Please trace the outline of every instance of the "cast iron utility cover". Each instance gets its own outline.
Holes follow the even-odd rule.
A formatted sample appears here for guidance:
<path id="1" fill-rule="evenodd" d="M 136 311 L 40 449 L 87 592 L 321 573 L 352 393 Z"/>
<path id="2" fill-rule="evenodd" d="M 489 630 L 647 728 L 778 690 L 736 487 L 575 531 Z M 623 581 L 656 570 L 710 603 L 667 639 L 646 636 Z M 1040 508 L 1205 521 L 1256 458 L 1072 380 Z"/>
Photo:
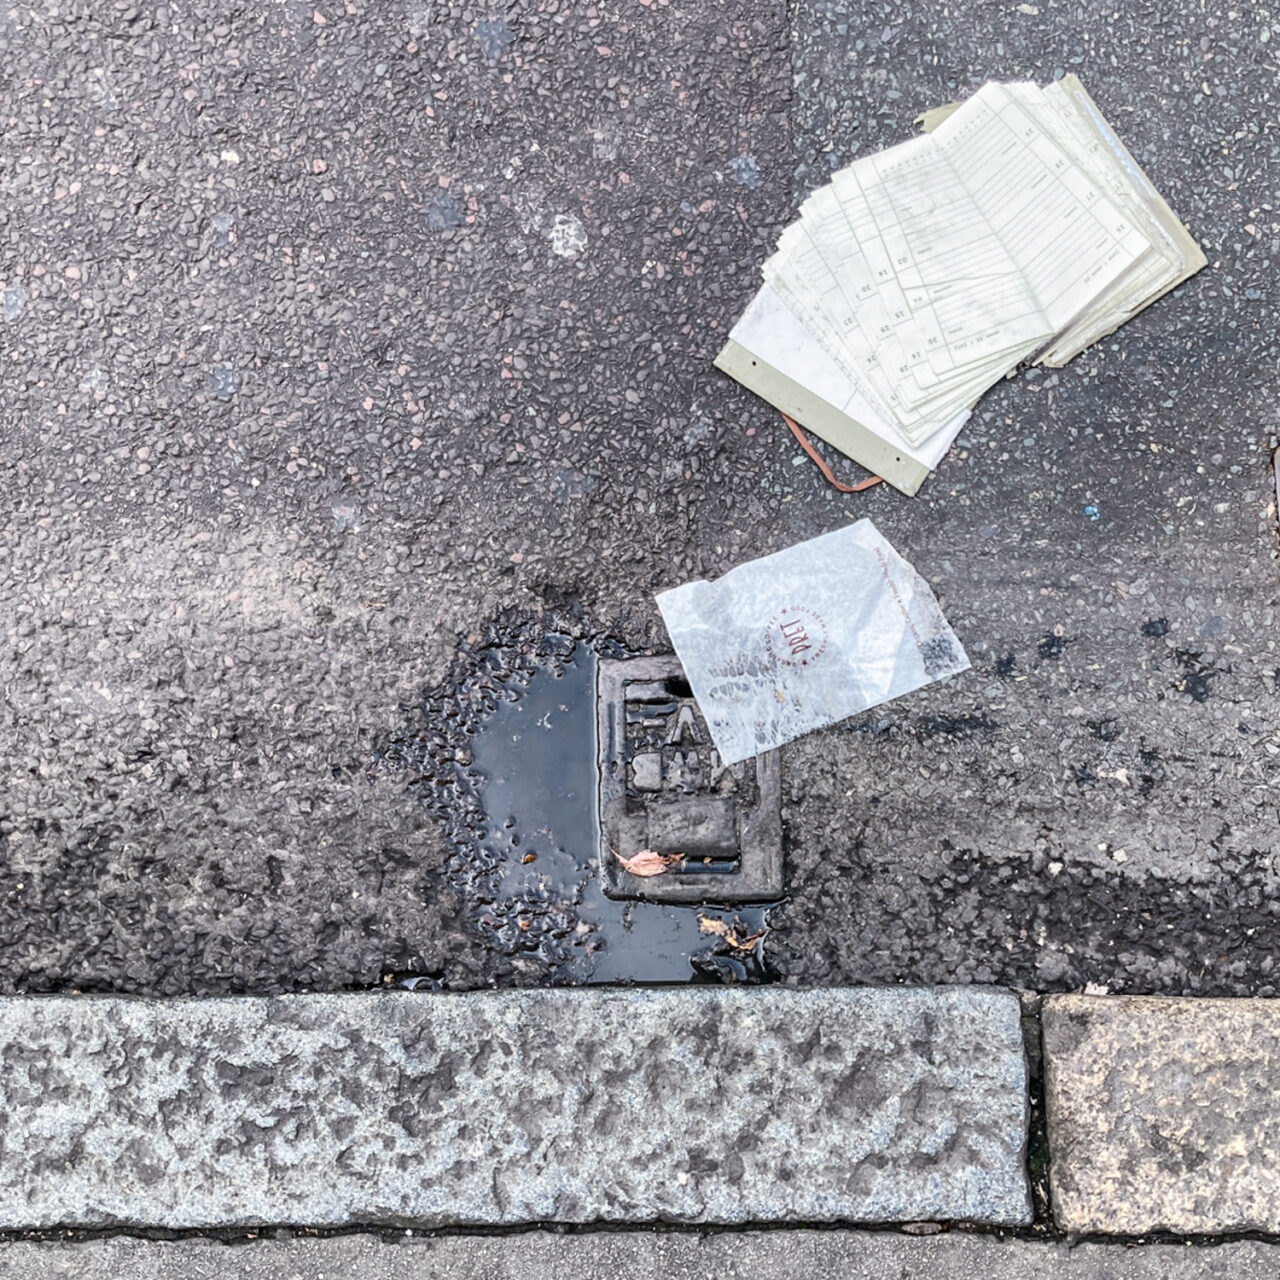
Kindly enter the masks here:
<path id="1" fill-rule="evenodd" d="M 730 767 L 723 766 L 676 656 L 599 661 L 597 680 L 601 883 L 609 897 L 686 903 L 764 901 L 783 896 L 780 757 L 776 750 Z M 637 877 L 623 869 L 617 856 L 631 858 L 643 850 L 684 857 L 662 875 Z"/>

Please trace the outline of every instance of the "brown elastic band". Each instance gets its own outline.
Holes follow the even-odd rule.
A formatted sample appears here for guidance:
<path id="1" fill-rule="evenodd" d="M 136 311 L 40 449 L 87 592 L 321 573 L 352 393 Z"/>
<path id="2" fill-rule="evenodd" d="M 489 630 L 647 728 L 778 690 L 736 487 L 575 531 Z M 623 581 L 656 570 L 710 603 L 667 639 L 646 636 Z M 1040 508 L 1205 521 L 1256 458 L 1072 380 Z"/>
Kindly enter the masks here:
<path id="1" fill-rule="evenodd" d="M 841 493 L 855 493 L 863 491 L 882 482 L 882 477 L 872 476 L 853 485 L 847 485 L 836 479 L 830 467 L 808 440 L 799 424 L 784 412 L 782 416 L 797 441 L 810 459 L 816 463 L 826 480 Z"/>

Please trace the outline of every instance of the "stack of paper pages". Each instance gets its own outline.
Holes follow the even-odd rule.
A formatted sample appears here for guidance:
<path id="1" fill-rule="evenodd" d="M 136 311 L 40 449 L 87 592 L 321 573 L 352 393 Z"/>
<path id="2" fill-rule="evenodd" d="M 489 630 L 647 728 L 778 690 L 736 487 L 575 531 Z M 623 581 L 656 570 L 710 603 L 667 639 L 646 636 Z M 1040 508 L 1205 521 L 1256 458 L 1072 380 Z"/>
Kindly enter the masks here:
<path id="1" fill-rule="evenodd" d="M 988 84 L 961 106 L 938 109 L 921 118 L 927 132 L 905 143 L 854 162 L 808 198 L 762 270 L 766 282 L 718 358 L 717 365 L 838 448 L 908 493 L 913 493 L 949 447 L 982 393 L 1025 361 L 1060 366 L 1206 264 L 1199 248 L 1114 134 L 1078 80 L 1069 76 L 1043 89 L 1031 83 Z"/>

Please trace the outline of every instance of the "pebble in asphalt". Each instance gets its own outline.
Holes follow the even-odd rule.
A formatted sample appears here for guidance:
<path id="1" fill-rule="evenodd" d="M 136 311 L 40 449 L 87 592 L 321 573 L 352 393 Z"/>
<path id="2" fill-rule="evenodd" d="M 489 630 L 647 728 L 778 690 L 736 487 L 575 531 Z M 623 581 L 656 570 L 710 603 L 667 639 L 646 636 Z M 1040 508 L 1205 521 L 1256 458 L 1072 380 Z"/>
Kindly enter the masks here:
<path id="1" fill-rule="evenodd" d="M 1126 990 L 1272 994 L 1277 670 L 1274 484 L 1267 467 L 1274 392 L 1273 35 L 1262 12 L 1125 7 L 1086 23 L 1049 6 L 845 7 L 697 1 L 604 7 L 279 3 L 250 10 L 46 0 L 0 16 L 7 235 L 0 249 L 4 410 L 0 681 L 0 989 L 192 993 L 372 984 L 383 971 L 430 971 L 452 986 L 484 985 L 501 975 L 447 873 L 445 836 L 386 749 L 412 730 L 424 695 L 455 686 L 491 634 L 609 636 L 631 649 L 667 648 L 651 594 L 869 515 L 930 580 L 975 663 L 973 672 L 788 749 L 791 904 L 775 915 L 771 961 L 791 981 L 993 981 L 1060 990 L 1089 981 Z M 1209 253 L 1211 268 L 1064 370 L 1027 373 L 987 397 L 954 452 L 916 500 L 880 487 L 848 500 L 827 489 L 766 408 L 709 367 L 794 201 L 852 156 L 907 137 L 915 113 L 994 77 L 1048 77 L 1077 72 Z"/>

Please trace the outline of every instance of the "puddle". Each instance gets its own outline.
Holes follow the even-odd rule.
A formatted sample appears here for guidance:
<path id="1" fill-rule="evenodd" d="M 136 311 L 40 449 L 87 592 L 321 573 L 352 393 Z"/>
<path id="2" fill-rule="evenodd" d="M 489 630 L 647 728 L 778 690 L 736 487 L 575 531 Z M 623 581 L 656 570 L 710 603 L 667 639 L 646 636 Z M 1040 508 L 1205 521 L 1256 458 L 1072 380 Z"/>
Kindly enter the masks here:
<path id="1" fill-rule="evenodd" d="M 485 655 L 473 688 L 460 690 L 458 708 L 423 708 L 443 730 L 420 734 L 418 740 L 434 763 L 418 762 L 420 774 L 435 770 L 433 807 L 445 819 L 459 848 L 449 870 L 474 925 L 488 944 L 511 960 L 521 980 L 560 984 L 635 982 L 762 982 L 771 978 L 764 954 L 767 937 L 742 950 L 701 925 L 698 917 L 736 927 L 740 940 L 765 931 L 767 906 L 712 908 L 612 900 L 604 895 L 597 869 L 595 676 L 596 657 L 589 647 L 563 637 L 549 637 L 524 660 L 496 651 Z M 453 758 L 452 799 L 440 793 L 441 758 Z"/>

